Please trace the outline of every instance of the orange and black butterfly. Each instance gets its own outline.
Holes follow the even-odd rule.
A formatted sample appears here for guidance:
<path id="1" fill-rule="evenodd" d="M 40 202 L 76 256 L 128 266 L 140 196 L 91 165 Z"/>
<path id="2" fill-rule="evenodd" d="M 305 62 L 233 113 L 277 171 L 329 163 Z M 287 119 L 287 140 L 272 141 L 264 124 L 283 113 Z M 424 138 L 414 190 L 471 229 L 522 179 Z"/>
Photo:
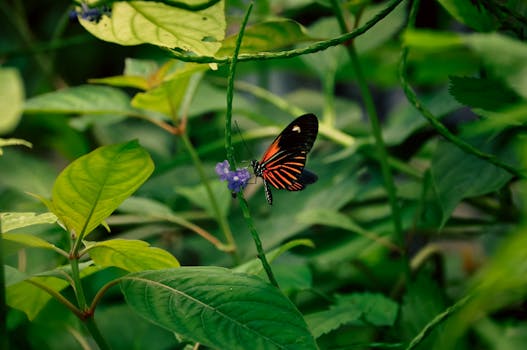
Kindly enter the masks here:
<path id="1" fill-rule="evenodd" d="M 317 136 L 318 130 L 318 118 L 313 114 L 306 114 L 297 118 L 286 127 L 275 139 L 264 154 L 261 161 L 253 160 L 251 163 L 255 176 L 263 178 L 266 198 L 269 204 L 272 205 L 272 195 L 270 185 L 277 189 L 285 189 L 291 191 L 298 191 L 303 189 L 306 185 L 311 184 L 317 181 L 317 176 L 304 168 L 306 161 L 307 154 L 311 149 Z"/>

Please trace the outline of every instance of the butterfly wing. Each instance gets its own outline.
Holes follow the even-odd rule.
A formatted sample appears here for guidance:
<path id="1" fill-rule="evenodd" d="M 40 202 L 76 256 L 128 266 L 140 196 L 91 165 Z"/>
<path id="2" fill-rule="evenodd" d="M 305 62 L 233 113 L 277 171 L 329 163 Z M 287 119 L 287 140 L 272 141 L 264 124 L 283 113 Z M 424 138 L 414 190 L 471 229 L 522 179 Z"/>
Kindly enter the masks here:
<path id="1" fill-rule="evenodd" d="M 316 181 L 316 175 L 304 169 L 307 154 L 312 148 L 318 132 L 318 120 L 314 114 L 306 114 L 297 118 L 292 122 L 279 134 L 266 151 L 258 165 L 259 171 L 255 172 L 257 176 L 261 176 L 267 182 L 277 189 L 286 189 L 290 191 L 295 191 L 302 190 L 306 185 Z"/>

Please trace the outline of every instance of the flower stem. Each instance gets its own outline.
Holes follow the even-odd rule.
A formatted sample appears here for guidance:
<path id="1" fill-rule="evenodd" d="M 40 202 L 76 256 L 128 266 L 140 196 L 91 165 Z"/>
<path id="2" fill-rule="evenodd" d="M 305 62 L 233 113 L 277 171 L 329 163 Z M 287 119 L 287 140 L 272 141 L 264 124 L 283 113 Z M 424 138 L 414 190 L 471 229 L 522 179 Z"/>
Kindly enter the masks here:
<path id="1" fill-rule="evenodd" d="M 229 69 L 227 91 L 226 123 L 225 128 L 225 140 L 226 156 L 232 170 L 236 170 L 236 165 L 233 152 L 232 139 L 232 107 L 234 91 L 234 80 L 238 55 L 240 50 L 245 28 L 253 6 L 253 2 L 251 2 L 247 10 L 237 37 L 235 49 Z M 254 241 L 257 251 L 258 257 L 261 261 L 264 269 L 271 283 L 278 288 L 278 284 L 274 276 L 271 268 L 268 262 L 257 231 L 254 226 L 247 202 L 243 196 L 241 191 L 238 196 L 241 209 Z"/>

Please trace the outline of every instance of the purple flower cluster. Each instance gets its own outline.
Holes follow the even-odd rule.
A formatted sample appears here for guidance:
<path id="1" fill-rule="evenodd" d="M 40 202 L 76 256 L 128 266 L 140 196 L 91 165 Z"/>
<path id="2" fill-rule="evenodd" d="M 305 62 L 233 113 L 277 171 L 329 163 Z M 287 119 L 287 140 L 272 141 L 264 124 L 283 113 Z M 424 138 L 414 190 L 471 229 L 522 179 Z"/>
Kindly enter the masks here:
<path id="1" fill-rule="evenodd" d="M 75 10 L 71 11 L 70 15 L 70 19 L 76 19 L 78 16 L 83 19 L 88 21 L 97 23 L 101 20 L 103 15 L 111 16 L 111 8 L 105 5 L 98 8 L 92 8 L 88 7 L 85 3 L 81 3 L 81 10 L 77 11 Z"/>
<path id="2" fill-rule="evenodd" d="M 243 190 L 246 186 L 251 176 L 247 168 L 238 169 L 235 171 L 230 171 L 229 161 L 225 160 L 217 164 L 215 168 L 216 173 L 220 176 L 220 180 L 228 182 L 228 187 L 233 193 L 237 193 Z"/>

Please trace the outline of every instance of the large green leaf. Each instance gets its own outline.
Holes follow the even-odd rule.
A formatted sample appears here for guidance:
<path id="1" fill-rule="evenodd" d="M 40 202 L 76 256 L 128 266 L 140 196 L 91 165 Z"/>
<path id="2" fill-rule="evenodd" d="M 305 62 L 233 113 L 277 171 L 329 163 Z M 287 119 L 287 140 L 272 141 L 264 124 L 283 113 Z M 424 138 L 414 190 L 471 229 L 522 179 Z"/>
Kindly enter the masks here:
<path id="1" fill-rule="evenodd" d="M 97 242 L 85 242 L 87 247 L 86 250 L 96 265 L 107 267 L 118 267 L 131 272 L 137 272 L 145 270 L 155 270 L 173 267 L 179 267 L 179 263 L 174 256 L 162 249 L 150 246 L 147 242 L 137 240 L 114 239 L 110 240 Z"/>
<path id="2" fill-rule="evenodd" d="M 437 194 L 442 213 L 441 212 L 440 226 L 444 225 L 456 207 L 462 199 L 489 193 L 499 189 L 512 178 L 512 175 L 504 170 L 493 165 L 472 155 L 467 154 L 451 143 L 446 142 L 442 142 L 438 147 L 432 160 L 431 171 L 432 179 L 434 188 Z"/>
<path id="3" fill-rule="evenodd" d="M 111 15 L 103 15 L 99 21 L 89 21 L 79 17 L 79 21 L 85 29 L 100 39 L 122 45 L 137 45 L 146 43 L 171 48 L 178 48 L 201 55 L 213 56 L 220 47 L 225 34 L 226 25 L 224 11 L 224 1 L 220 1 L 212 6 L 199 11 L 191 11 L 170 6 L 161 2 L 143 1 L 135 1 L 131 2 L 116 2 L 112 3 Z M 187 0 L 181 1 L 194 6 L 197 1 Z"/>
<path id="4" fill-rule="evenodd" d="M 130 107 L 130 99 L 123 91 L 111 87 L 90 85 L 82 85 L 40 95 L 26 101 L 25 108 L 25 113 L 64 113 L 71 114 L 75 113 L 80 114 L 107 114 L 126 115 L 131 113 L 135 110 Z"/>
<path id="5" fill-rule="evenodd" d="M 0 73 L 0 135 L 11 132 L 17 125 L 20 119 L 23 107 L 24 93 L 24 89 L 21 77 L 17 70 L 12 68 L 1 68 Z"/>
<path id="6" fill-rule="evenodd" d="M 52 189 L 51 209 L 69 230 L 84 237 L 100 224 L 128 197 L 149 177 L 155 167 L 147 151 L 141 147 L 137 141 L 132 141 L 125 143 L 101 147 L 71 163 L 58 177 Z"/>
<path id="7" fill-rule="evenodd" d="M 121 281 L 121 287 L 128 304 L 145 318 L 184 337 L 215 349 L 246 349 L 249 343 L 251 349 L 316 349 L 317 347 L 302 316 L 296 308 L 279 290 L 256 277 L 235 273 L 227 269 L 215 267 L 183 267 L 177 269 L 143 272 L 126 276 Z"/>

